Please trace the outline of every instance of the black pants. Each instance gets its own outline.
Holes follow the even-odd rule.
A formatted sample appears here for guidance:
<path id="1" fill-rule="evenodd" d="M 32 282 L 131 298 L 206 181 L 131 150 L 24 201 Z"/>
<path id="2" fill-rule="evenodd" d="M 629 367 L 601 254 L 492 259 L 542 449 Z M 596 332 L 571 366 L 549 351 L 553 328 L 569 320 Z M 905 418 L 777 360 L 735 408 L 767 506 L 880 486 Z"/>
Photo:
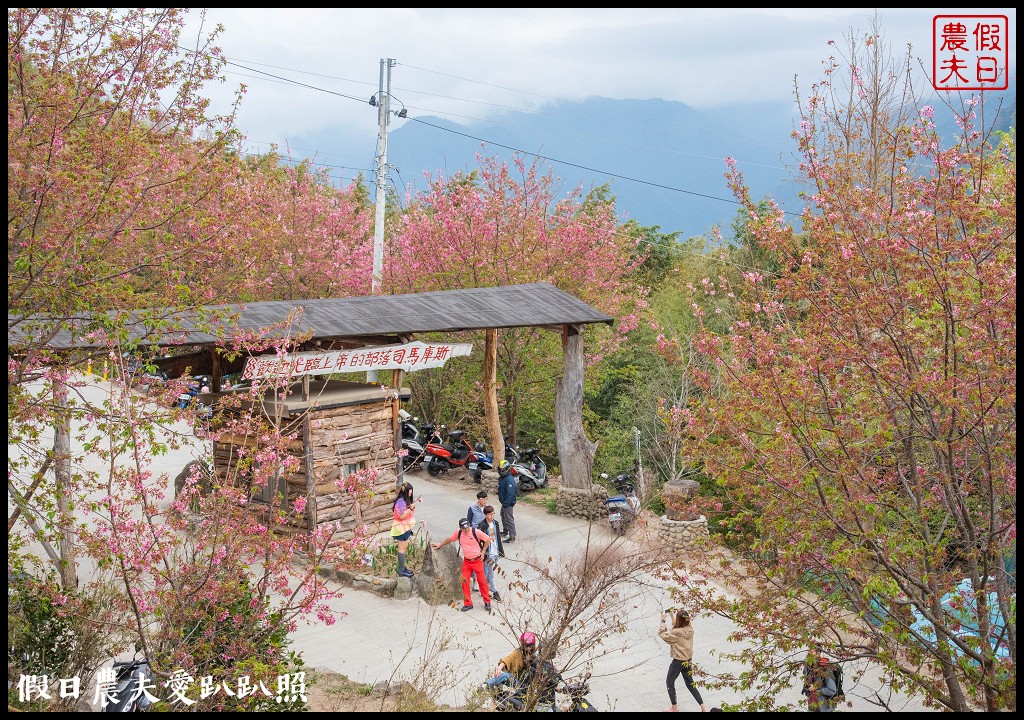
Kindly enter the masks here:
<path id="1" fill-rule="evenodd" d="M 668 672 L 666 680 L 667 689 L 670 701 L 672 705 L 677 705 L 677 700 L 675 686 L 676 680 L 681 673 L 687 688 L 698 704 L 703 705 L 702 696 L 695 686 L 692 678 L 690 663 L 676 659 L 672 659 Z"/>

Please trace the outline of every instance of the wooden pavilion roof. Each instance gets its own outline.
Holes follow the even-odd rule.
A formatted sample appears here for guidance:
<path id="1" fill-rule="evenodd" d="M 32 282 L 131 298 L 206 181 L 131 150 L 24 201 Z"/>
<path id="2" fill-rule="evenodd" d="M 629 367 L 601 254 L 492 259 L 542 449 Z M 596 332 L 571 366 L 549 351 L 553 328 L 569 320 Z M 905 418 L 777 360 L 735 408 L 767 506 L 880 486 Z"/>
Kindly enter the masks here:
<path id="1" fill-rule="evenodd" d="M 223 321 L 223 326 L 265 335 L 311 333 L 311 340 L 358 339 L 374 342 L 384 338 L 407 336 L 417 333 L 542 326 L 560 327 L 599 323 L 611 324 L 614 319 L 575 297 L 545 282 L 497 287 L 475 288 L 396 295 L 361 296 L 348 298 L 258 302 L 205 307 L 204 312 L 238 314 L 231 322 Z M 179 330 L 157 337 L 148 332 L 143 321 L 132 333 L 143 345 L 211 345 L 217 343 L 216 325 L 190 317 L 178 317 Z M 61 330 L 46 344 L 53 349 L 66 350 L 100 347 L 98 343 L 72 330 Z M 20 322 L 9 316 L 9 348 L 30 333 L 19 331 Z M 302 309 L 298 319 L 286 329 L 272 330 L 283 325 L 295 309 Z M 153 343 L 144 342 L 152 335 Z"/>

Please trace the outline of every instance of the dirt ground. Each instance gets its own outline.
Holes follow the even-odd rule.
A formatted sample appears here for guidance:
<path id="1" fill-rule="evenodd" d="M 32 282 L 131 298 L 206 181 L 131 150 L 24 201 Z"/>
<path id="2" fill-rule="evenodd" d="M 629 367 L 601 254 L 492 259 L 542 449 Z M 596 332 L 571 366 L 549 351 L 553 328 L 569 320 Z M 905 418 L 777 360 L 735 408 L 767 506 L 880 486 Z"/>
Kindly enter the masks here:
<path id="1" fill-rule="evenodd" d="M 395 699 L 373 690 L 371 686 L 350 681 L 346 676 L 325 669 L 307 670 L 307 688 L 308 708 L 310 712 L 390 712 L 396 709 Z"/>
<path id="2" fill-rule="evenodd" d="M 429 698 L 419 697 L 407 688 L 403 688 L 398 692 L 387 693 L 370 685 L 354 682 L 345 676 L 323 668 L 306 670 L 308 707 L 308 712 L 393 712 L 397 711 L 418 712 L 457 712 L 469 709 L 435 705 Z M 487 708 L 471 708 L 477 711 Z"/>

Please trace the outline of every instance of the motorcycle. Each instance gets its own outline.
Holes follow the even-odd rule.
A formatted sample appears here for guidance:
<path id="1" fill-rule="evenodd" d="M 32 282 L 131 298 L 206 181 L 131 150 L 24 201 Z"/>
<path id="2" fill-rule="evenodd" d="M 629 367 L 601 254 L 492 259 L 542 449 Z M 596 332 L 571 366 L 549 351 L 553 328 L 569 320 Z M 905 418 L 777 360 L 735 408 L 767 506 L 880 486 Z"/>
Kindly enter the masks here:
<path id="1" fill-rule="evenodd" d="M 526 709 L 529 700 L 528 695 L 532 691 L 540 695 L 535 697 L 535 711 L 557 711 L 556 700 L 556 694 L 559 684 L 562 680 L 561 676 L 550 661 L 543 663 L 545 670 L 542 686 L 530 688 L 538 667 L 534 665 L 527 676 L 514 676 L 498 685 L 491 690 L 494 696 L 495 710 L 501 712 L 520 712 Z"/>
<path id="2" fill-rule="evenodd" d="M 113 666 L 115 676 L 116 688 L 108 692 L 108 701 L 102 708 L 102 712 L 138 712 L 145 711 L 153 702 L 142 689 L 147 688 L 153 688 L 155 684 L 147 659 L 135 657 L 131 660 L 121 661 L 116 661 Z"/>
<path id="3" fill-rule="evenodd" d="M 474 482 L 478 483 L 482 483 L 482 472 L 485 470 L 493 470 L 494 465 L 493 458 L 493 452 L 487 451 L 485 445 L 482 441 L 478 441 L 474 446 L 474 453 L 475 457 L 467 464 L 467 468 Z M 510 444 L 506 437 L 505 444 L 505 458 L 512 463 L 517 462 L 519 457 L 517 447 Z"/>
<path id="4" fill-rule="evenodd" d="M 522 451 L 516 461 L 512 463 L 511 472 L 516 476 L 519 490 L 526 492 L 546 487 L 548 483 L 546 463 L 538 455 L 540 449 L 533 447 Z"/>
<path id="5" fill-rule="evenodd" d="M 465 432 L 461 430 L 452 430 L 447 433 L 450 442 L 442 444 L 433 442 L 426 445 L 422 462 L 429 475 L 434 477 L 453 468 L 464 467 L 476 457 L 473 447 L 465 437 Z"/>
<path id="6" fill-rule="evenodd" d="M 590 692 L 589 681 L 591 675 L 590 671 L 575 681 L 563 681 L 560 674 L 554 671 L 549 687 L 535 707 L 537 711 L 551 711 L 560 710 L 572 712 L 598 712 L 587 696 Z M 526 694 L 529 688 L 529 682 L 511 680 L 497 686 L 493 691 L 496 710 L 500 712 L 518 712 L 523 710 L 526 704 Z M 557 707 L 554 698 L 554 692 L 567 696 L 568 704 Z"/>
<path id="7" fill-rule="evenodd" d="M 621 473 L 614 478 L 613 483 L 620 494 L 608 498 L 604 502 L 608 515 L 609 526 L 615 535 L 623 535 L 638 516 L 640 511 L 640 502 L 635 489 L 635 477 L 630 473 Z M 609 475 L 602 473 L 600 478 L 607 480 Z"/>
<path id="8" fill-rule="evenodd" d="M 570 712 L 597 712 L 597 710 L 586 696 L 590 693 L 589 680 L 592 674 L 588 671 L 584 676 L 573 682 L 566 681 L 558 688 L 558 692 L 568 697 L 569 703 L 568 707 L 564 709 Z"/>
<path id="9" fill-rule="evenodd" d="M 426 456 L 425 445 L 430 442 L 441 442 L 440 434 L 432 423 L 425 423 L 417 427 L 418 417 L 414 417 L 404 410 L 400 409 L 399 414 L 402 420 L 402 427 L 401 448 L 405 450 L 406 454 L 403 459 L 403 468 L 412 470 L 421 465 Z"/>

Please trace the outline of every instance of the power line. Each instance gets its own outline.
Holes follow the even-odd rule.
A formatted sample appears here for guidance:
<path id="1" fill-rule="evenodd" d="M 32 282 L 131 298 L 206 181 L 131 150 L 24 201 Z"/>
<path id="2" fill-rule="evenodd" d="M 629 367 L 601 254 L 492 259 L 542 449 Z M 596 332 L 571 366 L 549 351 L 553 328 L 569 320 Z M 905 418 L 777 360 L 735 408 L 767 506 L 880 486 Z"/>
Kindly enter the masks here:
<path id="1" fill-rule="evenodd" d="M 739 201 L 686 190 L 627 176 L 620 175 L 602 170 L 557 159 L 511 146 L 485 140 L 485 139 L 432 124 L 414 117 L 408 119 L 437 129 L 479 141 L 491 145 L 519 152 L 545 160 L 562 164 L 624 180 L 635 182 L 688 195 L 740 205 Z M 783 210 L 785 214 L 797 216 L 800 214 Z"/>
<path id="2" fill-rule="evenodd" d="M 609 144 L 615 144 L 640 149 L 710 160 L 721 161 L 722 157 L 704 155 L 654 146 L 644 145 L 618 140 L 612 140 L 579 134 L 547 129 L 546 133 L 594 141 Z M 530 126 L 498 121 L 417 107 L 409 104 L 408 108 L 422 110 L 436 114 L 491 123 L 505 127 L 520 128 L 534 131 L 537 129 Z M 760 167 L 785 171 L 785 167 L 745 161 L 741 164 L 746 167 Z"/>
<path id="3" fill-rule="evenodd" d="M 471 103 L 529 114 L 572 119 L 579 119 L 574 116 L 506 105 L 421 91 L 415 89 L 394 87 L 398 90 L 433 97 Z M 619 140 L 611 140 L 549 130 L 543 132 L 559 134 L 607 143 L 611 142 L 630 147 L 702 158 L 720 160 L 720 158 L 653 146 L 640 145 Z M 480 81 L 427 69 L 416 66 L 397 63 L 405 67 L 443 76 L 563 103 L 579 103 L 575 101 L 566 100 Z M 536 131 L 538 129 L 527 126 L 437 110 L 429 108 L 417 107 L 416 109 L 434 114 L 492 123 L 507 127 L 515 127 Z M 251 65 L 261 65 L 303 74 L 366 85 L 373 85 L 367 82 L 251 61 L 243 61 Z M 257 70 L 252 71 L 261 73 L 266 78 L 275 78 L 280 82 L 296 84 L 300 86 L 319 90 L 362 102 L 362 98 L 357 98 L 285 78 Z M 763 138 L 740 134 L 733 137 L 740 138 L 739 142 L 750 143 L 768 148 Z M 749 167 L 763 167 L 771 169 L 786 169 L 779 166 L 745 161 L 740 161 L 741 165 Z M 601 120 L 602 124 L 633 128 L 634 124 L 618 123 Z M 678 122 L 669 120 L 659 120 L 660 125 L 665 123 L 685 127 L 690 127 Z M 234 61 L 226 60 L 228 64 L 250 69 Z"/>
<path id="4" fill-rule="evenodd" d="M 361 98 L 330 90 L 273 74 L 261 70 L 250 68 L 230 60 L 224 60 L 229 65 L 233 65 L 248 71 L 257 73 L 264 76 L 302 87 L 349 99 L 358 101 L 363 103 L 367 102 L 365 98 Z"/>
<path id="5" fill-rule="evenodd" d="M 563 98 L 556 98 L 527 91 L 493 84 L 460 76 L 440 72 L 405 64 L 399 63 L 400 65 L 425 72 L 453 78 L 488 87 L 493 87 L 560 103 L 568 103 L 582 105 L 581 101 L 568 100 Z M 456 97 L 441 95 L 403 88 L 398 89 L 435 97 L 514 110 L 522 113 L 579 119 L 575 116 L 529 108 L 521 108 Z M 773 140 L 740 133 L 730 135 L 737 138 L 751 138 L 743 141 L 763 146 L 781 147 Z M 708 129 L 714 129 L 698 125 L 692 125 L 672 120 L 662 120 L 657 120 L 657 124 L 669 124 L 685 128 Z M 632 128 L 635 124 L 613 123 L 601 119 L 601 123 Z"/>
<path id="6" fill-rule="evenodd" d="M 472 135 L 436 125 L 414 117 L 409 117 L 406 119 L 443 131 L 469 138 L 490 145 L 522 153 L 545 160 L 627 181 L 635 182 L 657 188 L 697 197 L 740 205 L 739 201 L 687 190 L 628 176 L 618 174 L 542 155 L 523 149 L 494 142 Z M 260 70 L 247 67 L 239 63 L 225 59 L 226 63 L 264 76 L 310 89 L 365 103 L 364 99 L 330 90 L 273 74 Z M 785 214 L 799 218 L 799 213 L 783 210 Z"/>

